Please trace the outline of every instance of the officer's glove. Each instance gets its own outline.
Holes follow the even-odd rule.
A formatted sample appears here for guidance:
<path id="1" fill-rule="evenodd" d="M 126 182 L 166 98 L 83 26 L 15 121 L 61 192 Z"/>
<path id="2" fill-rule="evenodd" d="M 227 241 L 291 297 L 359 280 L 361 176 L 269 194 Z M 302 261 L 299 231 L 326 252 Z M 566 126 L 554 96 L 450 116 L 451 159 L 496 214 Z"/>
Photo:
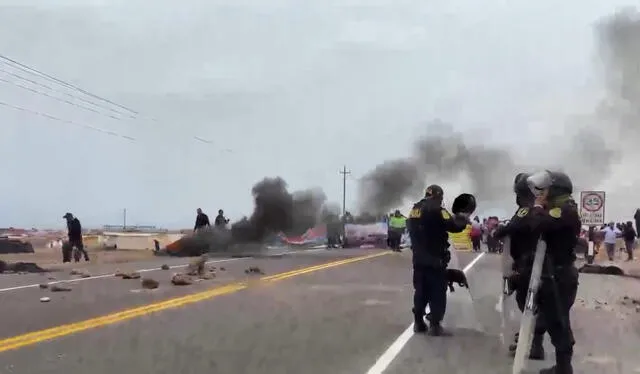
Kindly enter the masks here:
<path id="1" fill-rule="evenodd" d="M 454 293 L 453 283 L 457 283 L 459 287 L 469 288 L 468 282 L 466 276 L 462 270 L 456 269 L 446 269 L 446 273 L 447 283 L 450 291 Z"/>

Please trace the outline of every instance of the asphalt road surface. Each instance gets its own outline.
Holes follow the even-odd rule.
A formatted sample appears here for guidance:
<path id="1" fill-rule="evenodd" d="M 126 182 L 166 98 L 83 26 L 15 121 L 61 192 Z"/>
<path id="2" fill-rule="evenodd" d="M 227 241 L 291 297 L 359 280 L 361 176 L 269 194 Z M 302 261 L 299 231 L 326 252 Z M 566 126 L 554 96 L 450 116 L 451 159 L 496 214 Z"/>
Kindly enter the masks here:
<path id="1" fill-rule="evenodd" d="M 120 265 L 120 270 L 144 269 L 143 275 L 158 280 L 161 286 L 155 290 L 142 290 L 139 280 L 123 280 L 112 275 L 118 265 L 90 269 L 92 278 L 76 278 L 65 272 L 49 274 L 3 275 L 0 279 L 0 373 L 58 374 L 169 373 L 377 374 L 432 373 L 509 373 L 511 363 L 500 340 L 500 318 L 495 308 L 500 288 L 499 256 L 458 251 L 459 267 L 466 269 L 473 293 L 459 288 L 449 296 L 446 326 L 455 336 L 437 338 L 413 335 L 410 324 L 412 291 L 410 253 L 399 254 L 376 250 L 317 250 L 270 258 L 215 259 L 216 279 L 200 281 L 190 286 L 171 286 L 169 279 L 187 259 L 163 259 L 135 264 Z M 573 317 L 577 335 L 576 373 L 634 373 L 638 367 L 633 347 L 638 347 L 636 316 L 624 323 L 581 304 Z M 70 280 L 72 291 L 56 293 L 38 287 L 38 283 Z M 603 283 L 601 278 L 581 278 L 581 287 L 592 291 Z M 590 319 L 600 318 L 599 325 L 616 323 L 615 333 L 595 330 Z M 255 265 L 264 271 L 265 275 L 247 275 L 244 270 Z M 166 262 L 173 266 L 173 270 L 159 270 L 160 265 Z M 52 298 L 47 304 L 39 301 L 43 295 Z M 549 364 L 554 350 L 548 346 Z"/>

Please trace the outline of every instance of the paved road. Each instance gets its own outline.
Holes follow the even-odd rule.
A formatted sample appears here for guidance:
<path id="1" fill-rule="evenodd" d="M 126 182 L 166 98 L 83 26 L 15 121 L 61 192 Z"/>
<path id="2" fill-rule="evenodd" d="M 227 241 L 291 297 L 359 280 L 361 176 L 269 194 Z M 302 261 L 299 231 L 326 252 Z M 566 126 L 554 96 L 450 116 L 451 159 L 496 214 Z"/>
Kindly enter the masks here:
<path id="1" fill-rule="evenodd" d="M 410 258 L 408 253 L 394 254 L 370 250 L 302 252 L 280 258 L 238 259 L 217 263 L 217 278 L 182 287 L 169 286 L 168 282 L 173 271 L 152 270 L 145 274 L 162 282 L 158 291 L 140 290 L 140 282 L 107 276 L 76 281 L 70 293 L 54 293 L 34 287 L 11 289 L 15 284 L 26 285 L 45 276 L 25 275 L 2 279 L 4 291 L 0 290 L 0 316 L 4 322 L 0 327 L 0 373 L 110 374 L 115 373 L 306 373 L 313 374 L 390 373 L 507 373 L 509 365 L 499 341 L 499 321 L 495 306 L 500 285 L 498 256 L 487 254 L 478 259 L 474 253 L 459 253 L 459 265 L 466 268 L 474 296 L 473 305 L 465 289 L 450 294 L 447 324 L 456 336 L 445 338 L 429 338 L 405 333 L 411 319 L 409 302 L 411 298 Z M 598 354 L 580 350 L 581 365 L 591 373 L 607 367 L 609 372 L 632 373 L 632 365 L 626 365 L 624 371 L 610 371 L 616 363 L 616 350 L 604 344 L 595 347 L 590 342 L 586 350 L 598 349 Z M 265 276 L 247 276 L 243 271 L 249 266 L 257 266 L 264 270 Z M 577 334 L 580 339 L 589 334 L 586 325 L 578 321 Z M 51 297 L 51 303 L 41 303 L 37 300 L 44 295 Z M 160 266 L 156 264 L 131 264 L 150 269 Z M 628 344 L 638 344 L 628 333 Z M 586 279 L 594 284 L 601 280 Z"/>

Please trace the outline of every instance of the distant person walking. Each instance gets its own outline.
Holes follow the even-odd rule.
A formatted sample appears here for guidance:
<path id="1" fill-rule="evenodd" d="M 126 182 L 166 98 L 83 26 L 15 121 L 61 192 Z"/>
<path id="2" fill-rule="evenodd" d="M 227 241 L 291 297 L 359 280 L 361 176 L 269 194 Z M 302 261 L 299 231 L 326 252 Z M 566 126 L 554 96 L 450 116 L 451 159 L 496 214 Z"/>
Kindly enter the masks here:
<path id="1" fill-rule="evenodd" d="M 223 228 L 229 223 L 229 219 L 226 218 L 222 209 L 221 208 L 218 212 L 218 214 L 215 219 L 214 223 L 215 227 L 222 228 Z"/>
<path id="2" fill-rule="evenodd" d="M 482 227 L 483 225 L 481 224 L 478 216 L 476 216 L 473 221 L 472 224 L 471 232 L 470 234 L 472 243 L 473 251 L 478 253 L 481 249 L 482 233 Z"/>
<path id="3" fill-rule="evenodd" d="M 609 261 L 614 261 L 616 240 L 622 233 L 615 227 L 614 222 L 610 222 L 602 231 L 604 235 L 604 239 L 603 241 L 607 254 Z"/>
<path id="4" fill-rule="evenodd" d="M 640 209 L 637 209 L 634 215 L 634 219 L 636 224 L 636 237 L 640 238 Z"/>
<path id="5" fill-rule="evenodd" d="M 196 221 L 194 227 L 194 232 L 198 232 L 201 228 L 205 227 L 210 226 L 210 224 L 209 217 L 204 213 L 203 212 L 201 208 L 197 208 L 197 214 Z"/>
<path id="6" fill-rule="evenodd" d="M 71 262 L 71 256 L 74 246 L 84 257 L 85 261 L 89 261 L 89 256 L 83 245 L 82 228 L 81 224 L 78 218 L 74 217 L 72 213 L 67 213 L 62 217 L 67 221 L 68 237 L 68 246 L 63 246 L 63 262 Z M 78 262 L 80 258 L 75 258 L 75 261 Z"/>
<path id="7" fill-rule="evenodd" d="M 628 256 L 626 261 L 633 261 L 633 251 L 635 246 L 635 242 L 637 234 L 633 227 L 632 221 L 628 221 L 625 226 L 623 233 L 625 244 L 625 248 Z"/>

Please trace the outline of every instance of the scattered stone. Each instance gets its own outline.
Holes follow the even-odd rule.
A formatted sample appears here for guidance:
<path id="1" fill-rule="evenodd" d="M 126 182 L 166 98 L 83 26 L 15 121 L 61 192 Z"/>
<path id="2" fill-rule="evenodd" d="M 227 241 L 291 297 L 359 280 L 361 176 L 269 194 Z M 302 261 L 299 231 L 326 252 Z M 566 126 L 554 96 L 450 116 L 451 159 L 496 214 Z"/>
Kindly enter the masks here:
<path id="1" fill-rule="evenodd" d="M 125 273 L 117 269 L 116 270 L 114 274 L 117 277 L 122 277 L 126 274 Z"/>
<path id="2" fill-rule="evenodd" d="M 133 271 L 135 272 L 123 273 L 121 277 L 124 279 L 140 279 L 141 277 L 140 273 Z"/>
<path id="3" fill-rule="evenodd" d="M 204 254 L 190 262 L 187 268 L 187 275 L 194 276 L 200 275 L 204 273 L 205 271 L 205 267 L 208 256 Z"/>
<path id="4" fill-rule="evenodd" d="M 88 271 L 84 270 L 74 269 L 70 271 L 70 275 L 76 275 L 81 277 L 82 278 L 87 278 L 91 277 L 91 275 Z"/>
<path id="5" fill-rule="evenodd" d="M 161 270 L 170 270 L 170 269 L 169 265 L 165 264 L 164 263 L 161 267 Z"/>
<path id="6" fill-rule="evenodd" d="M 185 285 L 189 285 L 193 284 L 193 279 L 189 276 L 184 274 L 178 273 L 177 273 L 172 276 L 171 283 L 174 285 L 182 286 Z"/>
<path id="7" fill-rule="evenodd" d="M 159 283 L 157 280 L 149 278 L 144 278 L 141 280 L 142 288 L 147 289 L 155 289 L 159 287 Z"/>
<path id="8" fill-rule="evenodd" d="M 210 280 L 215 278 L 215 273 L 204 273 L 200 275 L 199 278 L 205 280 Z"/>
<path id="9" fill-rule="evenodd" d="M 224 267 L 220 267 L 220 271 L 226 271 L 226 268 Z"/>
<path id="10" fill-rule="evenodd" d="M 50 276 L 46 278 L 49 280 L 56 280 L 56 278 L 52 276 Z"/>
<path id="11" fill-rule="evenodd" d="M 265 273 L 258 267 L 250 267 L 245 270 L 246 275 L 247 274 L 257 274 L 264 275 Z"/>
<path id="12" fill-rule="evenodd" d="M 49 288 L 49 284 L 45 283 L 41 283 L 40 285 L 39 283 L 39 288 L 42 289 L 47 289 Z"/>
<path id="13" fill-rule="evenodd" d="M 41 299 L 40 297 L 40 302 L 49 302 L 51 299 L 48 297 L 42 297 Z"/>
<path id="14" fill-rule="evenodd" d="M 64 283 L 58 283 L 50 286 L 50 287 L 51 292 L 66 292 L 71 291 L 71 287 L 68 284 Z"/>
<path id="15" fill-rule="evenodd" d="M 636 313 L 640 313 L 640 306 L 636 306 L 636 310 L 635 308 Z"/>

